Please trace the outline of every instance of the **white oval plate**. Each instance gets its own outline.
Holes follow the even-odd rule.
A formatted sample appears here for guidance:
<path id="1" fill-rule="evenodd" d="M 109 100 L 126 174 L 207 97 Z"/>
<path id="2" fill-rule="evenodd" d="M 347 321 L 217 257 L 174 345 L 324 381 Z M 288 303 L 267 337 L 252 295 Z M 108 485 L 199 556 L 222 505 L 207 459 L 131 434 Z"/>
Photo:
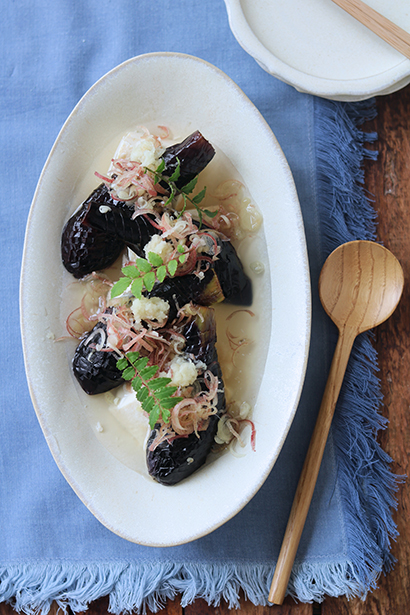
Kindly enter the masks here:
<path id="1" fill-rule="evenodd" d="M 266 71 L 300 91 L 335 100 L 346 101 L 364 100 L 372 96 L 394 92 L 410 83 L 410 61 L 330 0 L 225 0 L 231 29 L 238 42 Z M 407 0 L 396 0 L 389 2 L 382 0 L 366 0 L 367 4 L 410 33 L 410 14 Z"/>
<path id="2" fill-rule="evenodd" d="M 20 291 L 22 336 L 27 376 L 34 406 L 49 447 L 63 475 L 90 511 L 110 530 L 130 541 L 153 546 L 169 546 L 184 543 L 205 535 L 235 515 L 259 489 L 268 475 L 280 451 L 297 407 L 306 368 L 310 329 L 310 287 L 303 223 L 293 180 L 285 158 L 272 132 L 254 106 L 228 77 L 210 64 L 190 56 L 170 53 L 154 53 L 133 58 L 114 69 L 97 82 L 78 103 L 61 130 L 44 167 L 34 197 L 27 226 Z M 197 129 L 226 154 L 243 178 L 254 200 L 263 212 L 269 262 L 263 283 L 267 289 L 266 316 L 271 323 L 270 342 L 266 363 L 260 365 L 263 376 L 253 415 L 257 431 L 256 450 L 239 459 L 227 453 L 175 487 L 165 487 L 126 466 L 101 443 L 87 416 L 90 404 L 97 402 L 83 393 L 72 376 L 69 361 L 74 351 L 73 342 L 53 342 L 54 334 L 61 335 L 61 300 L 65 276 L 60 257 L 60 238 L 63 224 L 74 208 L 96 185 L 93 173 L 106 147 L 136 125 L 152 124 L 178 126 L 185 135 Z M 168 523 L 158 524 L 156 519 L 164 512 Z"/>

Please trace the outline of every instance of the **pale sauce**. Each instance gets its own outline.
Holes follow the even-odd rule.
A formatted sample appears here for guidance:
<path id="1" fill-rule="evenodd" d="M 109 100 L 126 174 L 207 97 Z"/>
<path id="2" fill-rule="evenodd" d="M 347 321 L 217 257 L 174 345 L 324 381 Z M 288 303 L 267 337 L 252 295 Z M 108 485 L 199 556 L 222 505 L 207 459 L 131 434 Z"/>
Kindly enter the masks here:
<path id="1" fill-rule="evenodd" d="M 226 304 L 214 305 L 217 324 L 217 348 L 224 379 L 227 402 L 237 401 L 249 403 L 253 409 L 252 418 L 256 428 L 256 448 L 257 444 L 257 398 L 265 366 L 270 339 L 272 309 L 269 264 L 263 225 L 254 236 L 247 233 L 238 241 L 233 242 L 246 272 L 252 280 L 253 290 L 253 304 L 248 308 Z M 135 424 L 134 436 L 116 419 L 110 409 L 115 410 L 113 404 L 115 397 L 121 396 L 121 387 L 105 395 L 89 396 L 84 393 L 72 374 L 71 362 L 77 341 L 67 341 L 67 368 L 73 379 L 78 395 L 78 402 L 83 408 L 92 431 L 101 443 L 123 464 L 151 480 L 146 470 L 144 442 L 148 432 L 147 422 L 144 417 Z M 210 208 L 217 200 L 212 197 L 221 183 L 227 179 L 242 181 L 237 171 L 221 150 L 216 148 L 216 156 L 202 173 L 198 182 L 197 192 L 207 185 L 207 195 L 201 206 Z M 72 210 L 73 212 L 98 184 L 93 171 L 105 172 L 109 165 L 111 157 L 122 135 L 110 143 L 95 161 L 75 191 Z M 80 304 L 83 288 L 64 269 L 61 305 L 61 320 L 64 331 L 67 315 Z M 113 281 L 120 276 L 121 258 L 114 266 L 105 272 Z M 175 133 L 171 142 L 178 142 L 190 133 L 182 130 L 180 135 Z M 234 342 L 228 340 L 227 333 L 234 337 Z M 215 457 L 211 455 L 208 462 L 212 462 Z M 242 344 L 235 350 L 238 341 Z M 244 438 L 249 439 L 248 430 Z M 247 455 L 251 453 L 246 446 Z M 148 126 L 155 133 L 154 127 Z"/>

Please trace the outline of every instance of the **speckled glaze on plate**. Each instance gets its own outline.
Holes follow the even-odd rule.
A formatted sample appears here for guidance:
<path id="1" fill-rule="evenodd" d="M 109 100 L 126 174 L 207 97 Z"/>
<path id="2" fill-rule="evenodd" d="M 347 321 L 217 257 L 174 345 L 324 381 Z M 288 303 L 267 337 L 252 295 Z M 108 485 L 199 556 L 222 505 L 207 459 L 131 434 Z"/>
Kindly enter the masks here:
<path id="1" fill-rule="evenodd" d="M 260 488 L 276 460 L 292 421 L 297 406 L 306 369 L 310 329 L 310 289 L 307 256 L 301 213 L 291 173 L 277 141 L 263 118 L 242 92 L 225 74 L 206 62 L 183 54 L 155 53 L 133 58 L 109 72 L 85 94 L 65 123 L 51 151 L 40 178 L 34 197 L 27 226 L 20 288 L 21 324 L 26 371 L 33 403 L 49 447 L 63 475 L 90 511 L 110 530 L 130 541 L 151 546 L 171 546 L 191 541 L 212 531 L 236 514 Z M 165 487 L 127 467 L 101 443 L 86 416 L 92 401 L 81 391 L 71 373 L 69 359 L 74 347 L 71 342 L 54 342 L 53 335 L 61 331 L 61 301 L 64 273 L 60 257 L 60 236 L 63 225 L 76 202 L 92 190 L 97 159 L 112 141 L 138 124 L 152 123 L 176 125 L 188 134 L 197 128 L 227 156 L 242 176 L 253 198 L 263 212 L 268 260 L 264 283 L 269 289 L 266 311 L 270 324 L 270 343 L 260 389 L 253 412 L 257 433 L 256 450 L 239 459 L 227 453 L 175 487 Z M 167 524 L 157 524 L 156 520 L 165 510 Z"/>
<path id="2" fill-rule="evenodd" d="M 270 74 L 294 86 L 297 90 L 330 99 L 344 101 L 359 101 L 373 96 L 394 92 L 410 83 L 410 61 L 330 0 L 229 0 L 225 0 L 231 29 L 239 44 Z M 410 33 L 410 16 L 409 5 L 406 0 L 395 0 L 388 2 L 381 0 L 366 0 L 367 4 Z"/>

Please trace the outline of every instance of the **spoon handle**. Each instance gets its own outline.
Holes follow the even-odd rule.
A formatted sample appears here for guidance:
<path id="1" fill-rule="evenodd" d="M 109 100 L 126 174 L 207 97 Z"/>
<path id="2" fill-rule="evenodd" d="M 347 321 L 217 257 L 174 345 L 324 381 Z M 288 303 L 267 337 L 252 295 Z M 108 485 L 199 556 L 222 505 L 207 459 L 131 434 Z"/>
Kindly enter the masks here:
<path id="1" fill-rule="evenodd" d="M 401 53 L 408 58 L 410 58 L 410 34 L 360 0 L 333 0 L 333 2 L 339 6 L 360 22 Z"/>
<path id="2" fill-rule="evenodd" d="M 294 561 L 315 487 L 334 411 L 341 387 L 353 344 L 357 333 L 355 329 L 345 328 L 344 332 L 339 332 L 339 337 L 333 358 L 327 382 L 312 437 L 298 484 L 274 574 L 268 600 L 274 604 L 282 604 L 284 599 Z"/>

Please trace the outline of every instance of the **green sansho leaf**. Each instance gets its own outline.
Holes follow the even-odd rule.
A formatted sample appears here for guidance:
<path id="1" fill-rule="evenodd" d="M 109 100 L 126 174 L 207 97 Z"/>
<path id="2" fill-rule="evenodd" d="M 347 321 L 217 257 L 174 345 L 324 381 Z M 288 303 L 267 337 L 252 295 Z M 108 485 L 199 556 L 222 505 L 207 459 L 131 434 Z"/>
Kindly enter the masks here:
<path id="1" fill-rule="evenodd" d="M 149 389 L 142 387 L 138 390 L 136 397 L 137 396 L 138 401 L 143 402 L 149 397 Z"/>
<path id="2" fill-rule="evenodd" d="M 155 365 L 148 366 L 149 357 L 141 356 L 139 352 L 129 352 L 122 358 L 117 361 L 117 366 L 122 372 L 124 379 L 131 380 L 131 385 L 144 410 L 149 414 L 149 421 L 152 428 L 161 418 L 165 422 L 169 422 L 170 418 L 170 411 L 177 404 L 184 398 L 174 396 L 177 390 L 177 386 L 170 386 L 171 379 L 167 377 L 156 377 L 159 367 Z"/>
<path id="3" fill-rule="evenodd" d="M 142 381 L 140 377 L 139 379 L 139 376 L 135 376 L 132 381 L 131 385 L 134 391 L 136 392 L 140 389 L 142 385 Z"/>
<path id="4" fill-rule="evenodd" d="M 177 261 L 173 259 L 174 260 L 169 261 L 168 266 L 167 264 L 168 271 L 172 278 L 175 274 L 178 266 L 178 262 Z"/>
<path id="5" fill-rule="evenodd" d="M 144 288 L 149 292 L 153 289 L 156 281 L 163 282 L 168 274 L 172 277 L 176 274 L 177 268 L 179 263 L 183 264 L 188 256 L 184 252 L 184 246 L 178 246 L 177 250 L 181 254 L 177 259 L 172 259 L 166 266 L 161 256 L 153 252 L 149 252 L 149 261 L 144 259 L 137 259 L 136 264 L 123 267 L 122 270 L 125 276 L 119 279 L 113 286 L 111 290 L 111 297 L 114 298 L 124 293 L 129 287 L 132 294 L 135 298 L 140 299 Z"/>
<path id="6" fill-rule="evenodd" d="M 160 181 L 167 184 L 170 194 L 164 206 L 168 206 L 174 199 L 177 194 L 181 195 L 183 199 L 183 208 L 179 212 L 177 217 L 180 218 L 186 210 L 188 200 L 194 207 L 197 211 L 199 222 L 199 228 L 202 228 L 203 212 L 198 206 L 204 198 L 206 193 L 206 186 L 196 195 L 191 198 L 190 194 L 193 192 L 196 187 L 198 179 L 198 175 L 189 181 L 186 185 L 179 189 L 177 189 L 175 183 L 180 178 L 180 162 L 177 158 L 178 163 L 176 168 L 169 178 L 162 174 L 166 167 L 163 159 L 155 171 L 151 171 L 154 175 L 155 180 L 157 183 Z M 209 219 L 216 216 L 217 212 L 212 212 L 209 210 L 204 210 Z"/>
<path id="7" fill-rule="evenodd" d="M 183 187 L 182 186 L 181 192 L 186 195 L 191 193 L 195 188 L 198 180 L 198 178 L 197 176 L 195 177 Z"/>
<path id="8" fill-rule="evenodd" d="M 147 397 L 147 398 L 142 404 L 143 409 L 148 413 L 150 413 L 153 408 L 155 404 L 155 399 L 152 397 Z"/>
<path id="9" fill-rule="evenodd" d="M 218 211 L 211 211 L 207 209 L 206 209 L 204 210 L 203 210 L 207 217 L 212 218 L 214 218 L 218 213 Z"/>
<path id="10" fill-rule="evenodd" d="M 111 289 L 111 298 L 113 298 L 118 296 L 124 293 L 130 285 L 131 281 L 128 277 L 124 277 L 122 278 L 121 278 L 115 283 Z"/>
<path id="11" fill-rule="evenodd" d="M 149 424 L 152 430 L 155 426 L 155 425 L 158 421 L 161 414 L 161 408 L 156 404 L 154 404 L 152 408 L 148 411 L 147 406 L 143 407 L 145 411 L 149 412 Z"/>
<path id="12" fill-rule="evenodd" d="M 173 386 L 168 386 L 163 389 L 159 391 L 157 391 L 156 395 L 157 399 L 162 400 L 164 400 L 171 396 L 177 391 L 177 387 Z"/>
<path id="13" fill-rule="evenodd" d="M 153 289 L 156 279 L 155 272 L 151 271 L 147 273 L 146 273 L 143 278 L 144 284 L 147 290 L 147 291 L 151 291 Z"/>
<path id="14" fill-rule="evenodd" d="M 133 378 L 135 375 L 135 370 L 131 365 L 124 370 L 122 375 L 124 379 L 128 381 L 133 379 Z"/>
<path id="15" fill-rule="evenodd" d="M 151 265 L 147 260 L 140 258 L 136 260 L 136 265 L 142 272 L 147 273 L 150 271 L 151 271 Z"/>
<path id="16" fill-rule="evenodd" d="M 164 159 L 162 159 L 158 167 L 156 168 L 155 173 L 161 174 L 165 169 L 165 163 Z"/>
<path id="17" fill-rule="evenodd" d="M 140 299 L 142 295 L 143 284 L 143 280 L 141 277 L 136 279 L 132 282 L 131 289 L 132 294 L 137 298 Z"/>
<path id="18" fill-rule="evenodd" d="M 128 352 L 125 360 L 127 361 L 127 360 L 133 364 L 140 358 L 140 353 L 137 351 L 131 351 L 129 352 Z"/>
<path id="19" fill-rule="evenodd" d="M 148 259 L 152 266 L 153 265 L 154 267 L 158 267 L 162 265 L 163 265 L 163 260 L 161 256 L 156 253 L 152 252 L 149 252 L 148 255 Z"/>
<path id="20" fill-rule="evenodd" d="M 149 388 L 154 391 L 156 391 L 160 390 L 165 386 L 171 382 L 171 378 L 165 377 L 159 377 L 152 380 L 148 383 Z"/>
<path id="21" fill-rule="evenodd" d="M 126 277 L 134 279 L 140 275 L 140 272 L 138 268 L 134 265 L 125 265 L 121 270 L 122 272 Z"/>
<path id="22" fill-rule="evenodd" d="M 180 175 L 180 162 L 178 158 L 177 159 L 177 165 L 174 172 L 172 174 L 169 178 L 168 182 L 175 182 L 179 179 Z"/>
<path id="23" fill-rule="evenodd" d="M 141 372 L 141 376 L 144 369 L 145 369 L 148 363 L 148 357 L 140 357 L 142 358 L 137 358 L 137 360 L 132 361 L 132 363 L 135 369 Z"/>
<path id="24" fill-rule="evenodd" d="M 199 204 L 203 199 L 205 196 L 206 191 L 206 187 L 204 187 L 204 189 L 200 191 L 197 195 L 192 198 L 192 202 L 195 204 Z"/>
<path id="25" fill-rule="evenodd" d="M 165 207 L 169 205 L 173 200 L 176 194 L 176 190 L 174 186 L 175 185 L 171 185 L 171 191 L 170 195 L 165 204 Z"/>
<path id="26" fill-rule="evenodd" d="M 158 370 L 158 366 L 153 365 L 153 366 L 146 367 L 141 370 L 140 371 L 140 377 L 144 379 L 145 380 L 149 380 L 155 376 Z"/>
<path id="27" fill-rule="evenodd" d="M 156 275 L 159 282 L 163 282 L 167 274 L 167 270 L 165 265 L 161 265 L 157 270 Z"/>
<path id="28" fill-rule="evenodd" d="M 170 410 L 162 408 L 161 412 L 162 414 L 163 420 L 166 424 L 167 423 L 170 421 L 171 414 Z"/>
<path id="29" fill-rule="evenodd" d="M 117 370 L 118 368 L 121 372 L 122 371 L 127 367 L 128 367 L 128 362 L 126 358 L 125 357 L 120 359 L 119 359 L 116 364 Z"/>
<path id="30" fill-rule="evenodd" d="M 161 408 L 166 409 L 170 409 L 174 408 L 174 406 L 184 398 L 180 397 L 171 397 L 173 398 L 166 399 L 162 401 L 161 402 Z"/>

